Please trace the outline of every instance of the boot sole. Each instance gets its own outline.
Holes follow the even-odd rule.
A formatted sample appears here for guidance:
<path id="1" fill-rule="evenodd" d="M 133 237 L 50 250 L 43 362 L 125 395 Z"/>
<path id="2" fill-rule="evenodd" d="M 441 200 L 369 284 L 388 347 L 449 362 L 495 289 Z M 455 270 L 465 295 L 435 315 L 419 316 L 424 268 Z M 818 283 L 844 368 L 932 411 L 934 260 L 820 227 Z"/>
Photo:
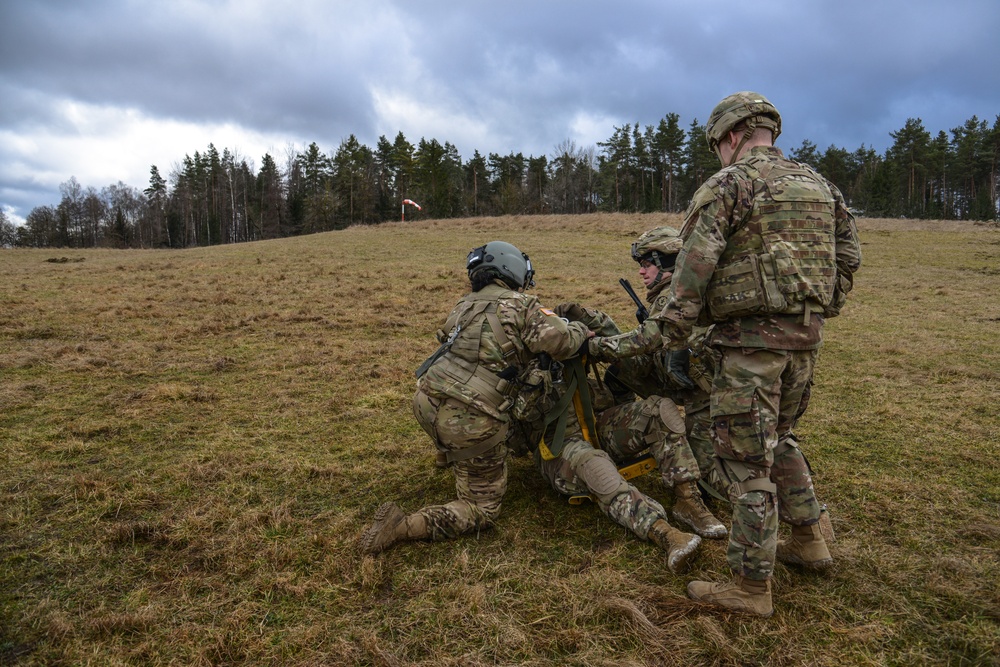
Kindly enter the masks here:
<path id="1" fill-rule="evenodd" d="M 377 538 L 380 536 L 387 520 L 394 511 L 401 513 L 397 505 L 391 502 L 385 502 L 376 511 L 372 524 L 362 533 L 357 542 L 359 552 L 365 554 L 372 554 L 379 553 L 390 545 L 376 545 Z"/>
<path id="2" fill-rule="evenodd" d="M 673 573 L 678 574 L 686 570 L 689 561 L 700 545 L 701 541 L 700 537 L 696 535 L 692 535 L 692 539 L 684 546 L 671 550 L 668 556 L 668 567 Z"/>

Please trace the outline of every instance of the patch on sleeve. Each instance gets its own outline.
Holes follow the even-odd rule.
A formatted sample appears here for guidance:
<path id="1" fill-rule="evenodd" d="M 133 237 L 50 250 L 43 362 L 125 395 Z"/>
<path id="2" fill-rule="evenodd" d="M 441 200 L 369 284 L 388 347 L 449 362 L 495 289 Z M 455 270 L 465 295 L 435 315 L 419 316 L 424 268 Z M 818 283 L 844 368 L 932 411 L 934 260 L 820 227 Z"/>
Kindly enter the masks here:
<path id="1" fill-rule="evenodd" d="M 552 310 L 548 308 L 544 307 L 540 307 L 540 311 L 545 315 L 555 317 L 556 313 Z"/>

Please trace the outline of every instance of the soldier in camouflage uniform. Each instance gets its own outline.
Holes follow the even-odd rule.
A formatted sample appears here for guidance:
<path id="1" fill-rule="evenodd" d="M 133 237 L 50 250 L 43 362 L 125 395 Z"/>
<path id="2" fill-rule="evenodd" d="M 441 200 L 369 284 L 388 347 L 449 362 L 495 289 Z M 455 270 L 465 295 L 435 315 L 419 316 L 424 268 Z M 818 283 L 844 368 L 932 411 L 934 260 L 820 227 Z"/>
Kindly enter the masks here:
<path id="1" fill-rule="evenodd" d="M 718 364 L 719 353 L 705 342 L 711 335 L 711 328 L 695 326 L 688 340 L 688 349 L 672 353 L 664 348 L 659 326 L 655 321 L 643 319 L 637 311 L 641 326 L 623 335 L 613 325 L 609 327 L 595 315 L 578 318 L 598 334 L 587 342 L 592 358 L 616 361 L 609 371 L 608 384 L 622 383 L 624 389 L 644 397 L 661 394 L 684 406 L 687 439 L 701 475 L 701 483 L 711 486 L 711 494 L 722 499 L 729 491 L 715 463 L 710 404 L 711 382 Z M 639 274 L 647 288 L 646 300 L 650 303 L 650 312 L 660 312 L 666 306 L 677 253 L 683 246 L 679 233 L 671 227 L 658 227 L 643 233 L 631 247 L 631 256 L 639 265 Z M 786 512 L 786 522 L 796 524 L 809 519 L 807 506 L 791 505 L 778 509 Z M 824 504 L 819 525 L 827 542 L 834 540 L 834 531 Z M 796 419 L 806 409 L 809 391 L 807 387 Z M 704 538 L 707 534 L 697 531 Z"/>
<path id="2" fill-rule="evenodd" d="M 706 137 L 724 167 L 699 188 L 687 210 L 681 233 L 685 243 L 677 260 L 667 305 L 650 319 L 659 322 L 668 350 L 685 349 L 693 326 L 715 324 L 708 342 L 720 356 L 711 391 L 712 438 L 734 511 L 727 558 L 735 578 L 722 584 L 694 580 L 688 587 L 688 596 L 732 610 L 767 616 L 772 615 L 771 578 L 775 559 L 821 570 L 833 562 L 818 524 L 820 516 L 810 473 L 791 430 L 801 413 L 821 342 L 824 319 L 838 314 L 853 284 L 853 274 L 860 267 L 861 253 L 854 220 L 837 188 L 808 166 L 787 159 L 772 143 L 780 132 L 780 114 L 764 96 L 743 91 L 723 99 L 713 111 L 706 126 Z M 779 518 L 792 524 L 792 538 L 779 544 L 776 536 Z"/>
<path id="3" fill-rule="evenodd" d="M 567 496 L 590 495 L 604 514 L 642 539 L 651 541 L 667 552 L 667 566 L 673 573 L 683 572 L 700 543 L 700 536 L 683 532 L 668 524 L 666 512 L 660 503 L 641 492 L 621 475 L 617 466 L 648 450 L 655 451 L 665 479 L 681 474 L 683 463 L 675 459 L 672 445 L 678 434 L 683 437 L 683 418 L 670 400 L 657 397 L 615 405 L 611 392 L 589 375 L 581 359 L 576 357 L 563 364 L 533 362 L 522 382 L 542 394 L 536 401 L 529 390 L 518 397 L 513 413 L 525 433 L 526 442 L 542 475 L 556 491 Z"/>
<path id="4" fill-rule="evenodd" d="M 593 359 L 615 362 L 609 370 L 609 385 L 618 381 L 641 397 L 659 395 L 668 397 L 685 408 L 686 445 L 697 461 L 690 478 L 692 490 L 699 479 L 713 486 L 717 492 L 726 493 L 718 481 L 714 468 L 714 447 L 711 440 L 708 412 L 710 385 L 713 369 L 711 356 L 704 347 L 705 329 L 698 327 L 690 336 L 688 349 L 673 351 L 664 349 L 659 324 L 644 318 L 636 329 L 626 333 L 606 333 L 592 326 L 599 335 L 588 342 L 588 351 Z M 649 312 L 659 312 L 665 307 L 676 258 L 683 244 L 678 232 L 670 227 L 658 227 L 643 233 L 631 246 L 631 257 L 638 263 L 640 277 L 647 289 L 646 300 L 650 304 Z M 692 521 L 711 522 L 718 527 L 694 528 L 703 537 L 724 537 L 728 532 L 707 511 L 693 507 L 689 510 L 682 506 L 681 511 L 689 515 Z"/>
<path id="5" fill-rule="evenodd" d="M 714 517 L 703 502 L 697 484 L 702 475 L 701 469 L 711 465 L 713 456 L 708 440 L 702 447 L 703 452 L 695 453 L 687 435 L 685 421 L 675 403 L 683 403 L 694 385 L 686 375 L 686 357 L 683 364 L 676 363 L 682 356 L 676 353 L 672 359 L 663 349 L 658 326 L 654 323 L 644 324 L 627 334 L 622 334 L 611 318 L 604 313 L 572 304 L 561 304 L 556 310 L 566 309 L 568 319 L 581 321 L 598 335 L 587 344 L 592 359 L 617 361 L 605 375 L 608 384 L 621 394 L 615 412 L 601 415 L 609 425 L 606 449 L 614 456 L 617 448 L 622 455 L 633 456 L 647 448 L 657 462 L 663 484 L 674 492 L 672 514 L 675 519 L 690 526 L 700 537 L 720 540 L 728 534 L 725 526 Z M 669 282 L 671 266 L 681 245 L 677 232 L 669 228 L 659 228 L 644 235 L 640 242 L 642 262 L 640 273 L 654 298 Z M 659 426 L 649 433 L 645 429 Z M 641 397 L 637 402 L 632 392 Z"/>
<path id="6" fill-rule="evenodd" d="M 404 540 L 442 540 L 490 527 L 498 515 L 507 484 L 506 442 L 510 420 L 508 413 L 516 394 L 515 377 L 541 352 L 558 361 L 576 354 L 591 334 L 582 323 L 568 323 L 522 291 L 534 285 L 533 272 L 529 258 L 512 245 L 495 240 L 469 253 L 466 266 L 473 291 L 461 299 L 437 334 L 441 347 L 418 371 L 418 387 L 413 403 L 415 417 L 437 446 L 439 456 L 454 469 L 457 499 L 444 505 L 432 505 L 406 515 L 395 503 L 384 503 L 377 511 L 372 524 L 360 536 L 358 546 L 362 553 L 376 553 Z"/>

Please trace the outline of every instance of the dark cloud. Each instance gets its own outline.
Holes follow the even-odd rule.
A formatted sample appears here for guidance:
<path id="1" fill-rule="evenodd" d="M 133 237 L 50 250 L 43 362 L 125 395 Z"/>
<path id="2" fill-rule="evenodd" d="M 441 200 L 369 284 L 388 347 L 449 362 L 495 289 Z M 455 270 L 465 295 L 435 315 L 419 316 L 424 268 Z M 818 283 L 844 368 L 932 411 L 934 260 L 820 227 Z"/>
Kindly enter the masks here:
<path id="1" fill-rule="evenodd" d="M 351 134 L 372 147 L 380 134 L 450 141 L 466 159 L 473 151 L 545 155 L 566 139 L 589 145 L 626 123 L 655 124 L 668 113 L 679 113 L 683 127 L 705 118 L 721 96 L 749 88 L 766 94 L 786 117 L 781 145 L 793 148 L 808 139 L 823 149 L 832 144 L 852 150 L 864 144 L 883 151 L 908 118 L 920 118 L 932 134 L 959 126 L 974 115 L 991 123 L 1000 111 L 1000 39 L 1000 6 L 993 0 L 902 0 L 819 2 L 764 0 L 748 4 L 652 0 L 456 3 L 451 0 L 275 3 L 261 0 L 154 3 L 106 0 L 85 3 L 50 0 L 9 0 L 0 9 L 0 200 L 23 216 L 34 206 L 58 201 L 58 183 L 74 175 L 85 185 L 103 186 L 118 180 L 142 187 L 154 162 L 167 174 L 170 163 L 205 147 L 195 129 L 204 126 L 219 134 L 215 145 L 225 147 L 221 127 L 245 133 L 238 148 L 258 159 L 265 149 L 279 156 L 285 145 L 316 142 L 329 153 Z M 134 172 L 106 178 L 78 153 L 133 151 Z"/>

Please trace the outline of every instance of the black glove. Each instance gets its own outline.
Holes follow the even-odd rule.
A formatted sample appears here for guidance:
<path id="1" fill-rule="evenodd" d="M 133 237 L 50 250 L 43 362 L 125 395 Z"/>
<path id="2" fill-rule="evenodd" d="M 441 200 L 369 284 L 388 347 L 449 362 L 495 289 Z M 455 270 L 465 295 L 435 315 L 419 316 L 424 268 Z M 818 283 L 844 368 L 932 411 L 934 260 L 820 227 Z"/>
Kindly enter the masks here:
<path id="1" fill-rule="evenodd" d="M 688 374 L 690 359 L 690 349 L 684 349 L 676 351 L 667 351 L 666 369 L 669 378 L 677 385 L 685 389 L 693 389 L 695 384 Z"/>

